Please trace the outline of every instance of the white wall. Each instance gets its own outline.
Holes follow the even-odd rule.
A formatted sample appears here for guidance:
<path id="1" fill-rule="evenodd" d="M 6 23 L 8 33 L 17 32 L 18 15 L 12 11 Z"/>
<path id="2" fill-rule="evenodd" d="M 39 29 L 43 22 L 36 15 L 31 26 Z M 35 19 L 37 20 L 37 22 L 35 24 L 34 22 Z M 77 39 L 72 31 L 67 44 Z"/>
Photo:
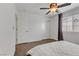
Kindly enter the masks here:
<path id="1" fill-rule="evenodd" d="M 3 55 L 3 56 L 6 55 L 14 55 L 15 49 L 15 42 L 16 44 L 15 40 L 16 42 L 15 29 L 15 14 L 14 5 L 12 4 L 5 4 L 7 3 L 3 4 L 4 3 L 0 4 L 0 56 Z"/>
<path id="2" fill-rule="evenodd" d="M 79 32 L 64 32 L 64 39 L 65 41 L 69 41 L 74 43 L 79 44 Z"/>
<path id="3" fill-rule="evenodd" d="M 69 41 L 74 43 L 79 44 L 79 32 L 64 32 L 63 36 L 64 34 L 64 40 Z M 71 10 L 63 13 L 63 17 L 66 17 L 71 16 L 77 14 L 79 14 L 79 7 L 76 8 Z"/>
<path id="4" fill-rule="evenodd" d="M 49 23 L 49 37 L 52 39 L 58 40 L 58 16 L 56 15 L 52 17 L 51 15 L 48 19 L 50 20 Z"/>
<path id="5" fill-rule="evenodd" d="M 17 22 L 18 29 L 17 27 L 18 31 L 17 29 L 18 32 L 17 43 L 21 43 L 28 42 L 36 41 L 48 38 L 48 36 L 47 32 L 48 32 L 46 28 L 47 22 L 47 21 L 44 16 L 40 16 L 39 14 L 33 13 L 29 11 L 30 12 L 26 11 L 25 12 L 21 12 L 17 13 L 17 19 L 18 17 Z"/>

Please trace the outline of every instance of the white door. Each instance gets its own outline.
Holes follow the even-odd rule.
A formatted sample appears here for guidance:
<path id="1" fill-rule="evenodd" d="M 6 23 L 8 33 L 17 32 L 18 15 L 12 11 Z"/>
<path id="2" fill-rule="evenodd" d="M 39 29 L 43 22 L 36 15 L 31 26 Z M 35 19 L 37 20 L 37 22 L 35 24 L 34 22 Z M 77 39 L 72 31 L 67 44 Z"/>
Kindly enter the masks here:
<path id="1" fill-rule="evenodd" d="M 15 7 L 14 9 L 14 4 L 3 3 L 1 4 L 0 5 L 0 55 L 4 55 L 2 56 L 7 55 L 14 55 L 15 49 L 16 33 L 15 32 L 16 29 L 15 24 L 15 9 L 14 11 Z"/>

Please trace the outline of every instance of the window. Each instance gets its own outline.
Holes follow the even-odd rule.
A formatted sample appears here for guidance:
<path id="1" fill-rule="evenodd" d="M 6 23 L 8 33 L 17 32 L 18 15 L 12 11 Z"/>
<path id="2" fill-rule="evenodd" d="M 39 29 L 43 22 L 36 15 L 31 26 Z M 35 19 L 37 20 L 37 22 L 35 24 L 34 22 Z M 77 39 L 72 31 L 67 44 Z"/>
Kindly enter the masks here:
<path id="1" fill-rule="evenodd" d="M 62 23 L 62 28 L 63 32 L 79 32 L 79 14 L 75 15 L 69 17 L 63 18 Z"/>

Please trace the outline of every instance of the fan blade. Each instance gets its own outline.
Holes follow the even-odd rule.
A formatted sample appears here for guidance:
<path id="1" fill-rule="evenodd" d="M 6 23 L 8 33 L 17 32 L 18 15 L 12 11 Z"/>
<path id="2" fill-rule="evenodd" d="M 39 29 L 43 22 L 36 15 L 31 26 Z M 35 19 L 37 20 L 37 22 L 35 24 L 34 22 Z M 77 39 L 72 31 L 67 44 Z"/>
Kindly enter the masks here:
<path id="1" fill-rule="evenodd" d="M 50 9 L 48 8 L 39 8 L 42 9 Z"/>
<path id="2" fill-rule="evenodd" d="M 63 4 L 58 6 L 58 8 L 64 7 L 72 4 L 70 3 L 65 3 Z"/>
<path id="3" fill-rule="evenodd" d="M 46 15 L 50 13 L 50 12 L 49 10 L 46 14 Z"/>

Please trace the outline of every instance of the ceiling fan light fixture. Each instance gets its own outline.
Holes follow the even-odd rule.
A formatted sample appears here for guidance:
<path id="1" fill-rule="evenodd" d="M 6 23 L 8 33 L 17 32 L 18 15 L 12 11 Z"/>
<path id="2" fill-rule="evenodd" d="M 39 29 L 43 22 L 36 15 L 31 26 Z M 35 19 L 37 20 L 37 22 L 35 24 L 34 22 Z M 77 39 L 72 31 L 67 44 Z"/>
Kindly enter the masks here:
<path id="1" fill-rule="evenodd" d="M 56 12 L 58 10 L 58 6 L 57 3 L 51 3 L 50 5 L 50 9 L 48 9 L 52 12 Z"/>
<path id="2" fill-rule="evenodd" d="M 58 13 L 59 12 L 59 8 L 65 7 L 71 5 L 71 3 L 66 3 L 62 4 L 56 3 L 52 3 L 48 6 L 50 7 L 45 8 L 47 7 L 43 8 L 40 8 L 40 10 L 44 10 L 48 9 L 49 10 L 45 13 L 46 15 L 50 13 L 50 12 L 55 13 L 53 12 Z"/>
<path id="3" fill-rule="evenodd" d="M 53 8 L 49 9 L 51 12 L 55 12 L 59 9 L 57 8 Z"/>

